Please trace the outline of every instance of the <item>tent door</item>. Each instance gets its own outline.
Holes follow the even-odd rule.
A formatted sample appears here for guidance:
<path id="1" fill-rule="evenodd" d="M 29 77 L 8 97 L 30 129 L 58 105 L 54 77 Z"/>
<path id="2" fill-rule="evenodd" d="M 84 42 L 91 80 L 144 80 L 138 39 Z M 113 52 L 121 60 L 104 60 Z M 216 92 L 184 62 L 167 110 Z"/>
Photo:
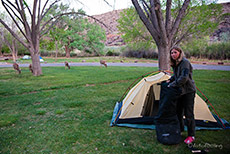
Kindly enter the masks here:
<path id="1" fill-rule="evenodd" d="M 155 96 L 154 92 L 153 85 L 152 85 L 149 90 L 145 98 L 145 100 L 141 114 L 143 116 L 153 116 L 157 115 L 159 106 L 159 101 L 157 100 L 155 100 Z"/>

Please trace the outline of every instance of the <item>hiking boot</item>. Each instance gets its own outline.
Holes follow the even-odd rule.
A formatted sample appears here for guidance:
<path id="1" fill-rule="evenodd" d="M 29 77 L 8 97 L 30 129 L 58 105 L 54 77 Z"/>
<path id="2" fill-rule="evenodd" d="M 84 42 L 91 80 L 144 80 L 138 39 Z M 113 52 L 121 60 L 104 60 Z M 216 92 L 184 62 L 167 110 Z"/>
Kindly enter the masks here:
<path id="1" fill-rule="evenodd" d="M 187 144 L 191 144 L 195 139 L 195 137 L 189 136 L 183 141 Z"/>

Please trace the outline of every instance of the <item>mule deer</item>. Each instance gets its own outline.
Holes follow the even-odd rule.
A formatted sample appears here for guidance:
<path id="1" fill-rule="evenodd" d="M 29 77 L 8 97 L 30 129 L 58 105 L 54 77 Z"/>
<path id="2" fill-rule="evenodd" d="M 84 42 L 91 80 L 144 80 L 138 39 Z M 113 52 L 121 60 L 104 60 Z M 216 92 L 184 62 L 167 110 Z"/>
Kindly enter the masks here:
<path id="1" fill-rule="evenodd" d="M 20 69 L 18 64 L 17 63 L 13 63 L 13 68 L 19 73 L 17 74 L 21 74 L 21 69 Z"/>
<path id="2" fill-rule="evenodd" d="M 33 73 L 32 64 L 30 64 L 29 67 L 30 72 Z"/>
<path id="3" fill-rule="evenodd" d="M 100 64 L 105 66 L 106 68 L 107 66 L 106 61 L 104 60 L 100 60 Z"/>
<path id="4" fill-rule="evenodd" d="M 70 69 L 69 63 L 66 61 L 65 62 L 65 70 L 68 66 L 68 69 Z"/>

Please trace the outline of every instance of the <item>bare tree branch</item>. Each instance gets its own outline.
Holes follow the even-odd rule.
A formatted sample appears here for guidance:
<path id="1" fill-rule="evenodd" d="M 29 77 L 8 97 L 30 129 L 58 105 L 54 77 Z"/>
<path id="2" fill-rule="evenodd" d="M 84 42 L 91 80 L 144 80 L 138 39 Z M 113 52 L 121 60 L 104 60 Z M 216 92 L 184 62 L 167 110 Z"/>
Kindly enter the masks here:
<path id="1" fill-rule="evenodd" d="M 148 19 L 141 8 L 137 0 L 132 0 L 132 2 L 138 13 L 140 18 L 146 26 L 146 27 L 154 39 L 156 43 L 157 43 L 159 39 L 158 35 L 159 36 L 157 32 L 154 28 L 153 26 Z"/>
<path id="2" fill-rule="evenodd" d="M 43 12 L 45 8 L 45 7 L 47 4 L 47 3 L 44 5 L 43 10 L 41 14 L 42 18 L 41 16 L 41 21 L 43 19 L 48 12 L 53 6 L 55 4 L 61 0 L 55 0 L 43 14 Z M 47 1 L 48 1 L 49 0 L 47 0 Z"/>
<path id="3" fill-rule="evenodd" d="M 2 1 L 2 3 L 6 11 L 7 11 L 11 18 L 13 20 L 17 27 L 25 38 L 28 40 L 26 41 L 29 41 L 26 35 L 19 25 L 17 21 L 15 19 L 11 13 L 8 9 L 10 9 L 13 13 L 20 21 L 23 25 L 23 22 L 21 18 L 15 14 L 15 13 L 10 6 L 6 4 L 6 3 Z M 15 7 L 12 3 L 10 3 L 12 6 L 13 7 L 19 12 L 19 9 Z M 5 25 L 7 25 L 6 22 Z"/>
<path id="4" fill-rule="evenodd" d="M 24 0 L 19 0 L 20 5 L 19 12 L 23 21 L 24 26 L 26 33 L 26 34 L 30 34 L 31 32 L 31 30 L 26 18 L 26 15 L 24 10 L 22 1 Z M 32 40 L 31 39 L 29 35 L 27 35 L 28 41 Z"/>
<path id="5" fill-rule="evenodd" d="M 41 22 L 40 17 L 40 15 L 41 11 L 40 13 L 41 5 L 41 0 L 39 0 L 38 9 L 37 18 L 37 22 L 36 26 L 39 26 Z"/>
<path id="6" fill-rule="evenodd" d="M 46 1 L 42 9 L 41 14 L 41 16 L 44 12 L 49 0 L 46 0 Z M 42 20 L 42 19 L 41 18 L 41 20 Z"/>
<path id="7" fill-rule="evenodd" d="M 12 13 L 13 12 L 13 14 L 20 20 L 21 23 L 23 23 L 23 21 L 21 20 L 21 18 L 16 14 L 15 11 L 13 11 L 13 9 L 8 4 L 3 1 L 2 1 L 2 4 L 5 9 L 8 12 L 8 14 L 10 14 L 11 15 L 11 14 L 8 9 L 10 9 Z M 12 4 L 10 1 L 9 4 L 15 9 L 19 12 L 18 8 L 15 7 L 15 5 Z M 11 18 L 14 19 L 14 18 Z M 13 16 L 12 16 L 13 17 Z"/>
<path id="8" fill-rule="evenodd" d="M 49 30 L 53 28 L 53 27 L 58 21 L 61 17 L 60 15 L 59 17 L 56 17 L 58 18 L 54 21 L 52 23 L 47 29 L 48 30 L 42 30 L 45 32 L 41 32 L 40 37 L 40 38 L 46 34 Z"/>
<path id="9" fill-rule="evenodd" d="M 182 35 L 181 35 L 179 39 L 172 41 L 174 42 L 173 46 L 176 45 L 178 45 L 184 38 L 190 34 L 194 34 L 193 33 L 189 33 L 192 28 L 191 26 L 190 28 L 188 28 L 186 32 Z"/>
<path id="10" fill-rule="evenodd" d="M 169 35 L 169 31 L 170 31 L 172 27 L 171 28 L 172 24 L 172 23 L 171 19 L 172 21 L 171 16 L 171 7 L 172 3 L 171 5 L 172 1 L 173 0 L 167 0 L 166 7 L 166 16 L 165 23 L 166 27 L 165 25 L 167 36 Z"/>
<path id="11" fill-rule="evenodd" d="M 104 0 L 103 0 L 107 5 L 113 8 L 114 7 L 110 4 L 109 3 L 108 1 Z"/>
<path id="12" fill-rule="evenodd" d="M 171 32 L 170 33 L 170 37 L 173 37 L 176 33 L 178 29 L 182 19 L 184 17 L 185 13 L 186 10 L 190 2 L 190 0 L 185 0 L 182 6 L 182 7 L 179 12 L 172 28 Z"/>
<path id="13" fill-rule="evenodd" d="M 24 42 L 25 41 L 20 38 L 20 36 L 19 38 L 17 34 L 14 34 L 16 33 L 12 31 L 5 22 L 1 19 L 0 18 L 0 23 L 2 23 L 5 28 L 17 39 L 21 44 L 22 42 L 22 45 L 28 49 L 29 49 L 29 46 Z"/>
<path id="14" fill-rule="evenodd" d="M 155 6 L 153 2 L 154 1 L 150 1 L 150 7 L 148 7 L 150 14 L 150 19 L 154 27 L 159 34 L 159 28 L 157 19 L 155 11 L 154 7 L 155 9 Z M 142 0 L 143 4 L 144 2 L 146 6 L 148 6 L 146 2 L 143 0 Z"/>
<path id="15" fill-rule="evenodd" d="M 150 6 L 151 6 L 150 10 L 151 14 L 151 19 L 152 23 L 154 26 L 157 32 L 159 33 L 160 30 L 159 25 L 156 14 L 155 10 L 155 6 L 154 1 L 150 1 Z"/>
<path id="16" fill-rule="evenodd" d="M 167 43 L 168 38 L 167 37 L 165 28 L 164 23 L 164 19 L 162 15 L 161 6 L 160 2 L 159 0 L 155 0 L 155 1 L 153 0 L 149 0 L 151 1 L 154 1 L 155 7 L 156 16 L 157 16 L 158 23 L 160 30 L 161 35 L 160 33 L 161 37 L 162 35 L 162 41 L 161 43 L 167 44 L 168 42 Z"/>
<path id="17" fill-rule="evenodd" d="M 25 1 L 26 0 L 23 0 L 23 2 L 27 9 L 30 15 L 31 17 L 32 15 L 31 11 L 28 5 Z"/>

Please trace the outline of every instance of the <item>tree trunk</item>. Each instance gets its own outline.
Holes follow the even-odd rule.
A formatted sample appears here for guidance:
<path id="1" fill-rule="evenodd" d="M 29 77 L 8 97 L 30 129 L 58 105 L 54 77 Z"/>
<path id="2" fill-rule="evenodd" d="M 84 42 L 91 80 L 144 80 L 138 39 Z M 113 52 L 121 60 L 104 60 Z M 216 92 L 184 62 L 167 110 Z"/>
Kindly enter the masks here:
<path id="1" fill-rule="evenodd" d="M 2 51 L 2 41 L 0 41 L 0 57 L 3 56 Z"/>
<path id="2" fill-rule="evenodd" d="M 159 70 L 162 71 L 170 70 L 169 61 L 169 54 L 170 46 L 168 45 L 169 46 L 165 45 L 167 46 L 161 45 L 156 46 L 158 47 L 158 58 Z"/>
<path id="3" fill-rule="evenodd" d="M 37 52 L 31 51 L 30 54 L 31 52 L 32 63 L 33 75 L 36 76 L 42 75 L 42 71 L 40 63 L 40 57 L 39 52 Z"/>
<path id="4" fill-rule="evenodd" d="M 57 61 L 58 51 L 58 43 L 59 42 L 55 41 L 56 50 L 55 57 L 55 61 Z"/>
<path id="5" fill-rule="evenodd" d="M 66 54 L 66 58 L 70 58 L 70 50 L 68 46 L 66 44 L 65 48 Z"/>
<path id="6" fill-rule="evenodd" d="M 16 43 L 16 39 L 14 38 L 12 38 L 12 49 L 11 53 L 12 51 L 13 61 L 16 62 L 17 58 L 17 52 Z"/>
<path id="7" fill-rule="evenodd" d="M 40 58 L 39 45 L 40 41 L 38 35 L 33 37 L 36 37 L 34 38 L 34 42 L 30 45 L 35 48 L 30 48 L 30 51 L 32 60 L 32 64 L 33 74 L 34 76 L 38 76 L 42 75 L 42 71 L 40 63 Z"/>

